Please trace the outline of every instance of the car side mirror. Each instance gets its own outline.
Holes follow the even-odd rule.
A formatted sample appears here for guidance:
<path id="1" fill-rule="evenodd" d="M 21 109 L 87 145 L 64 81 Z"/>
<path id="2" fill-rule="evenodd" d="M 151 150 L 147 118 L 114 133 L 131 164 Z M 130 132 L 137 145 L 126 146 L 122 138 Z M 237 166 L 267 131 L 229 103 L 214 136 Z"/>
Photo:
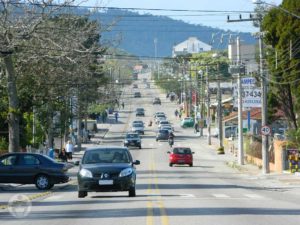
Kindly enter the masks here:
<path id="1" fill-rule="evenodd" d="M 171 152 L 169 151 L 166 152 L 169 154 L 171 154 Z"/>
<path id="2" fill-rule="evenodd" d="M 135 165 L 140 165 L 140 161 L 138 160 L 136 160 L 132 163 Z"/>
<path id="3" fill-rule="evenodd" d="M 195 154 L 195 152 L 192 152 L 192 154 Z"/>
<path id="4" fill-rule="evenodd" d="M 80 161 L 75 161 L 74 164 L 75 166 L 79 166 L 80 165 Z"/>

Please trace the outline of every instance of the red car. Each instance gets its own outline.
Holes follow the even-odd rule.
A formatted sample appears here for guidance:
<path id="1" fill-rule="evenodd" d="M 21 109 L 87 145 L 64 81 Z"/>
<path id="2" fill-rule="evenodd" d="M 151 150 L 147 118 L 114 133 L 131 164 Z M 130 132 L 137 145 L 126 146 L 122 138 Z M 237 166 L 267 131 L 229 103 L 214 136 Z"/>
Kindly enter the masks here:
<path id="1" fill-rule="evenodd" d="M 168 153 L 170 154 L 169 157 L 169 166 L 172 167 L 174 163 L 175 164 L 188 164 L 191 168 L 193 165 L 193 157 L 194 151 L 193 153 L 189 147 L 174 147 L 171 152 L 169 150 Z"/>

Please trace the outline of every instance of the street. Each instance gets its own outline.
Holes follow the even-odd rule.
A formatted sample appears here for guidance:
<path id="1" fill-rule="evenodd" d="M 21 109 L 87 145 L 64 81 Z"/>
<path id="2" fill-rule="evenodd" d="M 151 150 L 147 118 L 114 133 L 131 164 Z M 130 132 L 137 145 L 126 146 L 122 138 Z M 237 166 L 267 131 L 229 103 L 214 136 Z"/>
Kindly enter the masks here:
<path id="1" fill-rule="evenodd" d="M 200 137 L 194 133 L 193 128 L 180 128 L 179 119 L 175 117 L 174 112 L 177 106 L 175 102 L 170 102 L 163 93 L 152 84 L 150 88 L 145 87 L 142 78 L 150 79 L 149 74 L 145 74 L 136 82 L 142 98 L 133 98 L 134 89 L 130 87 L 125 87 L 122 101 L 125 103 L 125 108 L 119 111 L 120 117 L 118 123 L 109 124 L 109 130 L 103 139 L 99 139 L 101 145 L 110 145 L 123 146 L 124 134 L 129 131 L 131 122 L 136 119 L 135 110 L 139 106 L 145 108 L 145 117 L 138 117 L 145 122 L 145 133 L 142 137 L 142 149 L 134 148 L 130 149 L 134 159 L 141 160 L 141 165 L 137 165 L 137 174 L 136 197 L 130 198 L 126 192 L 104 193 L 90 193 L 85 199 L 78 199 L 77 194 L 76 175 L 78 167 L 72 168 L 69 172 L 72 179 L 69 183 L 58 185 L 48 192 L 39 191 L 32 185 L 24 185 L 0 190 L 0 217 L 1 225 L 28 224 L 58 225 L 70 224 L 74 225 L 79 224 L 124 225 L 134 224 L 139 225 L 197 225 L 201 224 L 210 225 L 255 225 L 270 224 L 275 225 L 300 223 L 300 184 L 299 180 L 287 182 L 292 178 L 284 178 L 286 182 L 270 176 L 266 178 L 254 172 L 243 173 L 225 164 L 229 155 L 218 155 L 213 146 L 208 146 L 206 137 Z M 171 149 L 166 141 L 155 141 L 157 125 L 148 126 L 148 122 L 153 119 L 153 114 L 157 111 L 164 111 L 175 129 L 175 146 L 191 147 L 194 152 L 194 166 L 177 166 L 169 167 L 167 151 Z M 32 208 L 26 217 L 18 218 L 8 211 L 7 203 L 11 197 L 18 194 L 28 195 L 32 201 Z M 160 97 L 162 105 L 152 105 L 153 97 Z M 74 157 L 79 159 L 83 152 L 77 152 Z M 96 142 L 85 146 L 96 146 Z"/>

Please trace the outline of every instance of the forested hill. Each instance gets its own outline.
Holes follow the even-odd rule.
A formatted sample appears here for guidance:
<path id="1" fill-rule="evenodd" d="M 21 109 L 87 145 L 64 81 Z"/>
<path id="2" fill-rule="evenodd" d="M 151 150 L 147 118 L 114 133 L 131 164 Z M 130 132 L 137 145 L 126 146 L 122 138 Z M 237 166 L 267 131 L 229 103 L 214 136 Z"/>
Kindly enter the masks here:
<path id="1" fill-rule="evenodd" d="M 200 40 L 208 44 L 212 44 L 213 48 L 218 49 L 223 49 L 227 48 L 229 34 L 228 36 L 229 31 L 214 28 L 206 26 L 196 25 L 189 24 L 179 20 L 174 20 L 164 16 L 142 15 L 134 12 L 122 10 L 111 9 L 104 12 L 98 12 L 91 15 L 91 19 L 95 19 L 101 22 L 103 30 L 108 30 L 101 33 L 103 42 L 113 43 L 116 47 L 138 56 L 147 56 L 154 57 L 155 55 L 154 40 L 157 39 L 157 56 L 162 57 L 171 56 L 173 46 L 185 40 L 189 37 L 196 37 Z M 255 40 L 250 33 L 240 33 L 241 40 L 248 44 L 255 43 Z M 223 44 L 220 43 L 222 33 L 227 33 L 227 35 L 224 35 Z M 214 41 L 212 43 L 212 35 L 215 34 Z M 109 25 L 114 24 L 114 27 Z"/>

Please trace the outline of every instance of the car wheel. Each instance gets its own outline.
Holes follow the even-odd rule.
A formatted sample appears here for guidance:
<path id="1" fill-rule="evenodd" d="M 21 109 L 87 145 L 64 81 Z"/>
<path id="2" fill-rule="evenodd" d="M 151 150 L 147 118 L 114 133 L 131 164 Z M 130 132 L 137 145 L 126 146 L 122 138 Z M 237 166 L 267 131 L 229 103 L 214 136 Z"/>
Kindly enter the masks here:
<path id="1" fill-rule="evenodd" d="M 87 191 L 78 191 L 78 198 L 83 198 L 87 196 Z"/>
<path id="2" fill-rule="evenodd" d="M 139 150 L 140 149 L 143 147 L 139 146 Z"/>
<path id="3" fill-rule="evenodd" d="M 156 139 L 156 143 L 158 140 L 159 139 Z"/>
<path id="4" fill-rule="evenodd" d="M 47 175 L 41 174 L 42 175 L 38 175 L 35 180 L 35 184 L 38 189 L 41 190 L 46 190 L 52 187 L 51 186 L 49 179 Z"/>
<path id="5" fill-rule="evenodd" d="M 171 163 L 169 163 L 169 166 L 172 167 L 174 165 Z"/>
<path id="6" fill-rule="evenodd" d="M 135 197 L 136 195 L 135 185 L 134 187 L 130 187 L 129 192 L 129 197 Z"/>
<path id="7" fill-rule="evenodd" d="M 191 167 L 193 167 L 193 163 L 192 163 L 188 165 Z"/>

